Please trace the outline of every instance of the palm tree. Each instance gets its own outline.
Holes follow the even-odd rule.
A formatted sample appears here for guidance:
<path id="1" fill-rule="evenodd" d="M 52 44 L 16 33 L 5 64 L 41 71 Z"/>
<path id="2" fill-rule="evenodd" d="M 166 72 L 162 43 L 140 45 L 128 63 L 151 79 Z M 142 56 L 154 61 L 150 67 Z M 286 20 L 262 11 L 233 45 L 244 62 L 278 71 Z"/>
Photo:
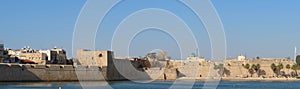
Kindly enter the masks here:
<path id="1" fill-rule="evenodd" d="M 251 69 L 252 69 L 256 72 L 258 77 L 259 77 L 260 64 L 255 64 L 257 65 L 253 64 L 252 63 Z"/>
<path id="2" fill-rule="evenodd" d="M 258 76 L 259 77 L 260 77 L 260 73 L 258 72 L 260 72 L 260 68 L 261 68 L 260 64 L 256 64 L 256 65 L 254 69 L 256 72 Z"/>
<path id="3" fill-rule="evenodd" d="M 242 67 L 246 68 L 244 69 L 249 69 L 250 67 L 250 65 L 248 63 Z"/>
<path id="4" fill-rule="evenodd" d="M 291 68 L 290 64 L 287 64 L 286 67 L 286 69 L 290 69 Z"/>
<path id="5" fill-rule="evenodd" d="M 271 65 L 271 69 L 272 69 L 275 76 L 275 74 L 278 75 L 276 73 L 277 67 L 273 62 Z"/>
<path id="6" fill-rule="evenodd" d="M 251 78 L 254 73 L 255 70 L 256 72 L 255 68 L 256 70 L 256 65 L 254 64 L 252 64 L 251 69 L 253 72 L 251 72 Z"/>
<path id="7" fill-rule="evenodd" d="M 299 70 L 300 68 L 300 66 L 296 64 L 294 64 L 291 69 L 295 71 L 296 75 L 294 76 L 298 76 L 297 70 Z"/>
<path id="8" fill-rule="evenodd" d="M 214 64 L 214 69 L 217 70 L 218 70 L 218 74 L 221 76 L 223 76 L 224 72 L 223 72 L 225 68 L 224 69 L 224 64 L 217 64 L 219 65 Z"/>
<path id="9" fill-rule="evenodd" d="M 283 64 L 280 63 L 277 67 L 277 73 L 281 75 L 280 72 L 284 67 Z"/>
<path id="10" fill-rule="evenodd" d="M 291 69 L 291 65 L 289 63 L 288 65 L 287 63 L 286 68 L 288 71 L 288 75 L 290 75 L 289 69 L 290 70 Z"/>
<path id="11" fill-rule="evenodd" d="M 254 71 L 251 67 L 249 70 L 248 70 L 251 75 L 251 77 L 253 77 Z"/>
<path id="12" fill-rule="evenodd" d="M 297 55 L 296 58 L 296 64 L 299 65 L 300 65 L 300 55 Z"/>
<path id="13" fill-rule="evenodd" d="M 250 73 L 249 69 L 250 71 L 250 66 L 247 62 L 247 64 L 243 66 L 244 68 L 248 70 L 248 73 Z"/>

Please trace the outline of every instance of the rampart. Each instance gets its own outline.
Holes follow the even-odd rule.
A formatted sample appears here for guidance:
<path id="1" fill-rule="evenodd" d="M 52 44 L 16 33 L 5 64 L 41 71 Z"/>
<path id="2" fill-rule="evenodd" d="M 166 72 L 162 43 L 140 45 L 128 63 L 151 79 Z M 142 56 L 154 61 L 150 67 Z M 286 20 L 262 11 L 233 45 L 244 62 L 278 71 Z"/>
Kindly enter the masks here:
<path id="1" fill-rule="evenodd" d="M 80 80 L 104 80 L 103 78 L 91 76 L 89 75 L 92 74 L 101 73 L 101 68 L 97 67 L 80 66 L 64 65 L 39 65 L 23 64 L 25 65 L 19 64 L 0 64 L 0 73 L 1 71 L 0 81 L 4 81 L 6 82 L 13 81 L 11 82 L 20 81 L 78 81 L 77 73 L 78 75 L 82 75 L 80 78 Z"/>

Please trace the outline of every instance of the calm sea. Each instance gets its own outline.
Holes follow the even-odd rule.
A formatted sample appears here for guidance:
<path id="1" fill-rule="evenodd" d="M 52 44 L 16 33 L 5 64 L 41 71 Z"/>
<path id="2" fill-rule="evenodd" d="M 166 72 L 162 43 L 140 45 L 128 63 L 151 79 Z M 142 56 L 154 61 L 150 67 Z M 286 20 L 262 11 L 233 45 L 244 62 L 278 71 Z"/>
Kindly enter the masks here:
<path id="1" fill-rule="evenodd" d="M 300 89 L 300 82 L 235 82 L 221 81 L 217 89 Z M 83 89 L 83 87 L 77 82 L 48 82 L 20 83 L 21 82 L 15 83 L 10 83 L 0 83 L 0 88 L 3 89 Z M 172 82 L 162 82 L 142 83 L 126 82 L 122 81 L 124 82 L 113 82 L 109 83 L 110 86 L 115 89 L 168 89 L 174 83 Z M 108 86 L 106 85 L 94 86 L 90 85 L 92 86 L 85 86 L 86 89 L 100 89 Z M 205 82 L 196 82 L 193 87 L 193 89 L 200 89 L 203 87 L 204 83 Z M 188 86 L 188 84 L 181 84 L 179 85 L 183 87 Z"/>

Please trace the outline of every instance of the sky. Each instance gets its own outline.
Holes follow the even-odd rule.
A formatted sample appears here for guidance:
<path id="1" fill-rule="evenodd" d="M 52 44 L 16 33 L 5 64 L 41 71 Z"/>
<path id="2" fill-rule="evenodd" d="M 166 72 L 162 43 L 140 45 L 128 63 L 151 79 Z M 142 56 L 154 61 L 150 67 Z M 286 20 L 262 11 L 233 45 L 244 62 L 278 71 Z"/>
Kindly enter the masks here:
<path id="1" fill-rule="evenodd" d="M 212 0 L 212 3 L 215 7 L 224 26 L 224 30 L 226 35 L 227 49 L 227 57 L 235 57 L 241 54 L 251 58 L 258 56 L 262 58 L 276 58 L 293 57 L 295 45 L 300 48 L 300 4 L 300 0 Z M 72 40 L 74 28 L 78 17 L 86 1 L 87 0 L 0 0 L 0 40 L 4 43 L 6 48 L 17 49 L 21 48 L 25 46 L 29 46 L 35 49 L 49 49 L 55 46 L 67 50 L 68 56 L 72 58 Z M 159 0 L 126 0 L 115 6 L 109 13 L 100 26 L 95 42 L 96 42 L 96 49 L 101 50 L 110 50 L 112 36 L 118 23 L 139 8 L 162 8 L 170 11 L 182 18 L 190 27 L 197 40 L 200 56 L 210 59 L 211 55 L 210 42 L 207 32 L 200 21 L 195 20 L 194 17 L 195 17 L 187 7 L 182 5 L 178 1 L 172 0 L 161 1 Z M 159 49 L 166 50 L 171 58 L 180 58 L 180 48 L 176 44 L 176 40 L 166 33 L 153 29 L 155 30 L 148 30 L 136 35 L 129 47 L 131 56 L 143 56 L 155 49 Z"/>

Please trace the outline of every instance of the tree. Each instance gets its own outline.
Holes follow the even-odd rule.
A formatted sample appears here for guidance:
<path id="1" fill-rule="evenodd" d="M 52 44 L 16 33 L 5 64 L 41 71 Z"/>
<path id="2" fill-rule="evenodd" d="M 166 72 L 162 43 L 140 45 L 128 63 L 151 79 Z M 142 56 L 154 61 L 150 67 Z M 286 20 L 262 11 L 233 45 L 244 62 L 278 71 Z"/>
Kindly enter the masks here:
<path id="1" fill-rule="evenodd" d="M 242 67 L 246 68 L 244 69 L 249 69 L 250 67 L 250 65 L 248 63 Z"/>
<path id="2" fill-rule="evenodd" d="M 258 57 L 257 55 L 256 59 L 260 59 L 259 55 Z"/>
<path id="3" fill-rule="evenodd" d="M 289 64 L 287 64 L 286 67 L 287 70 L 288 68 L 288 73 L 290 76 L 290 71 L 289 70 L 291 69 L 291 65 Z"/>
<path id="4" fill-rule="evenodd" d="M 214 69 L 217 70 L 218 70 L 218 74 L 221 76 L 223 76 L 224 72 L 224 64 L 217 64 L 219 65 L 214 64 Z"/>
<path id="5" fill-rule="evenodd" d="M 297 65 L 300 65 L 300 55 L 297 55 L 296 57 L 296 61 Z"/>
<path id="6" fill-rule="evenodd" d="M 280 64 L 276 66 L 273 62 L 271 65 L 271 68 L 278 78 L 278 74 L 279 75 L 281 70 L 284 68 L 283 64 L 280 63 Z"/>
<path id="7" fill-rule="evenodd" d="M 244 68 L 248 70 L 248 74 L 249 72 L 252 78 L 253 71 L 250 67 L 250 66 L 247 62 L 247 64 L 243 66 Z"/>
<path id="8" fill-rule="evenodd" d="M 286 67 L 286 69 L 290 69 L 291 68 L 290 64 L 287 64 Z"/>
<path id="9" fill-rule="evenodd" d="M 256 66 L 255 64 L 252 64 L 250 72 L 252 78 L 253 73 L 254 75 L 255 70 L 253 70 L 257 67 Z"/>
<path id="10" fill-rule="evenodd" d="M 260 75 L 259 74 L 260 68 L 260 64 L 258 64 L 254 65 L 256 64 L 252 64 L 251 69 L 255 71 L 255 73 L 257 73 L 258 78 Z"/>
<path id="11" fill-rule="evenodd" d="M 274 74 L 276 74 L 276 69 L 277 69 L 275 64 L 273 62 L 271 65 L 271 69 L 272 69 Z"/>
<path id="12" fill-rule="evenodd" d="M 260 64 L 257 64 L 257 70 L 260 70 L 261 67 Z"/>
<path id="13" fill-rule="evenodd" d="M 280 63 L 277 67 L 277 74 L 280 74 L 280 71 L 284 68 L 283 64 Z"/>
<path id="14" fill-rule="evenodd" d="M 259 77 L 260 77 L 260 73 L 258 72 L 260 72 L 260 68 L 261 68 L 260 64 L 256 64 L 256 67 L 254 69 L 256 72 L 258 76 Z"/>
<path id="15" fill-rule="evenodd" d="M 299 70 L 300 68 L 300 66 L 296 64 L 295 64 L 291 67 L 292 71 L 293 69 L 296 74 L 295 73 L 294 77 L 297 76 L 298 76 L 297 70 Z"/>
<path id="16" fill-rule="evenodd" d="M 249 70 L 248 68 L 248 72 L 252 75 L 250 76 L 253 77 L 254 71 L 251 67 Z"/>
<path id="17" fill-rule="evenodd" d="M 222 64 L 217 64 L 219 65 L 214 65 L 214 69 L 216 70 L 219 69 L 223 69 L 224 67 L 224 65 Z"/>

